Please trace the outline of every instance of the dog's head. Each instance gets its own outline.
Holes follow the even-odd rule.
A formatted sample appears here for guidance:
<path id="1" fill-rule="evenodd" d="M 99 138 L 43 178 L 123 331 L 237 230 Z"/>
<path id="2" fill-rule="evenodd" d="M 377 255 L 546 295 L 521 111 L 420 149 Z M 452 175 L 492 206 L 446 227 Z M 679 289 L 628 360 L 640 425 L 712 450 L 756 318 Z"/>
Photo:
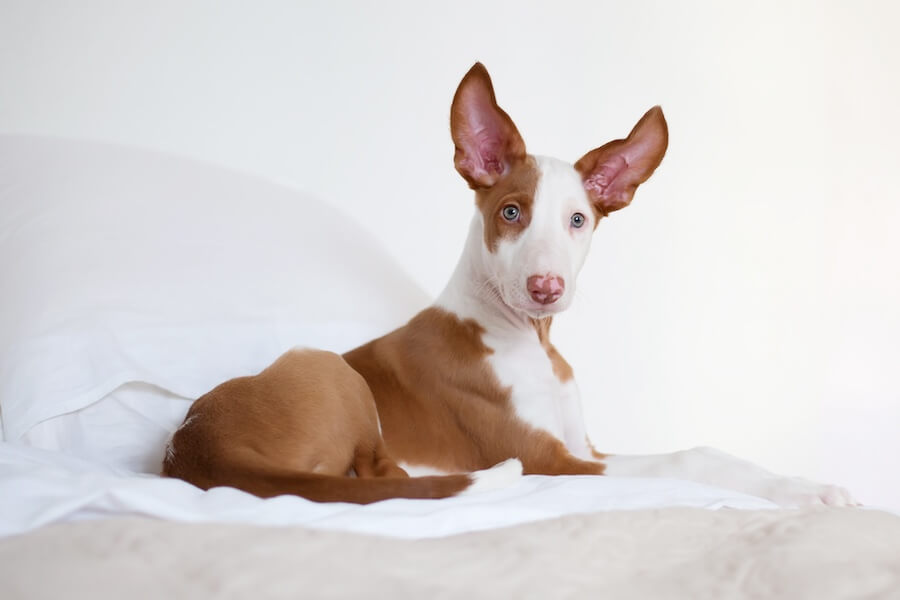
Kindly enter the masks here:
<path id="1" fill-rule="evenodd" d="M 667 145 L 667 124 L 659 106 L 649 109 L 626 138 L 612 141 L 587 153 L 573 165 L 554 159 L 527 154 L 524 143 L 512 120 L 497 104 L 488 71 L 477 62 L 464 77 L 455 94 L 451 110 L 451 130 L 455 148 L 455 167 L 476 193 L 476 202 L 483 224 L 482 260 L 492 286 L 506 305 L 535 319 L 566 310 L 574 297 L 575 280 L 587 255 L 593 231 L 602 217 L 629 204 L 636 188 L 650 176 L 663 158 Z"/>

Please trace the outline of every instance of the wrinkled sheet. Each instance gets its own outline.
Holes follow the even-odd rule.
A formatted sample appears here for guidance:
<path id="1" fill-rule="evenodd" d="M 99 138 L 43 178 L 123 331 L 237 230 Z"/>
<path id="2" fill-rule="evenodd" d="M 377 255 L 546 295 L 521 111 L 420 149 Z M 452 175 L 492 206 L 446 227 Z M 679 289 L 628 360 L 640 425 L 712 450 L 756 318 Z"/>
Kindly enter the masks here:
<path id="1" fill-rule="evenodd" d="M 229 524 L 180 524 L 132 518 L 51 526 L 27 535 L 0 540 L 0 597 L 9 598 L 245 598 L 525 598 L 706 599 L 895 599 L 900 597 L 900 518 L 887 513 L 854 509 L 832 509 L 744 511 L 674 508 L 659 510 L 612 511 L 566 517 L 502 529 L 427 540 L 405 540 L 293 527 L 265 527 Z"/>
<path id="2" fill-rule="evenodd" d="M 0 536 L 20 533 L 52 523 L 101 517 L 137 515 L 184 522 L 223 522 L 265 525 L 302 525 L 317 529 L 337 530 L 404 538 L 427 538 L 501 527 L 573 514 L 605 510 L 680 507 L 762 509 L 775 507 L 765 500 L 704 485 L 679 480 L 577 476 L 527 476 L 511 486 L 502 489 L 441 500 L 394 499 L 364 506 L 341 503 L 314 503 L 301 498 L 285 496 L 264 500 L 232 488 L 218 488 L 205 492 L 182 481 L 143 474 L 57 452 L 0 443 Z"/>

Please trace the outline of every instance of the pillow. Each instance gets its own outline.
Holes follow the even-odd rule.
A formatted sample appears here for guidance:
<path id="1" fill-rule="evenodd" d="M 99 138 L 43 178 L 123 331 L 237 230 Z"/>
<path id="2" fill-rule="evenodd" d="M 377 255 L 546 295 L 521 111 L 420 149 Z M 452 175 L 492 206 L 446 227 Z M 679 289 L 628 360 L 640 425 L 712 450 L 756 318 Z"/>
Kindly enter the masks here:
<path id="1" fill-rule="evenodd" d="M 0 404 L 6 441 L 18 441 L 40 422 L 87 407 L 129 382 L 141 382 L 181 398 L 196 398 L 227 378 L 256 372 L 296 344 L 341 351 L 398 326 L 427 304 L 427 298 L 356 223 L 335 209 L 285 187 L 226 169 L 148 151 L 94 143 L 23 136 L 0 136 L 0 278 L 4 289 L 0 302 Z M 143 394 L 145 404 L 153 394 Z"/>
<path id="2" fill-rule="evenodd" d="M 68 455 L 110 467 L 120 472 L 132 472 L 158 474 L 161 468 L 167 439 L 182 421 L 193 400 L 179 396 L 159 387 L 141 382 L 128 382 L 97 401 L 79 410 L 44 420 L 29 429 L 20 439 L 24 444 L 48 450 L 63 451 Z"/>

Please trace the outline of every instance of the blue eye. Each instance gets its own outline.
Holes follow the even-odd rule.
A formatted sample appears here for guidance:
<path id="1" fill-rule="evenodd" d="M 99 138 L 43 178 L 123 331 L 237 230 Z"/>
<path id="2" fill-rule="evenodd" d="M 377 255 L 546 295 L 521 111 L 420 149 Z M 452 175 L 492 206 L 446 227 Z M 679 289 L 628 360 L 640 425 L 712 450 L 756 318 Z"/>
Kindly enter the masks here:
<path id="1" fill-rule="evenodd" d="M 508 221 L 512 222 L 517 220 L 519 216 L 520 212 L 518 207 L 514 205 L 506 205 L 502 210 L 502 214 L 504 218 Z"/>
<path id="2" fill-rule="evenodd" d="M 572 216 L 570 221 L 573 227 L 577 228 L 581 228 L 585 222 L 585 216 L 581 213 L 574 213 Z"/>

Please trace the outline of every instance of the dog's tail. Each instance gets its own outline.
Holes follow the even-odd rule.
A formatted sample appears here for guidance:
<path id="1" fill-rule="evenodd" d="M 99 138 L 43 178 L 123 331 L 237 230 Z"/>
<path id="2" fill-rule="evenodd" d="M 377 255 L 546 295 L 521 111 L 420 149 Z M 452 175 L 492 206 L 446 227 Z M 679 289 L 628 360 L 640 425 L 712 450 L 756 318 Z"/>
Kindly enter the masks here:
<path id="1" fill-rule="evenodd" d="M 181 478 L 203 489 L 219 486 L 234 487 L 263 498 L 285 495 L 295 495 L 319 502 L 345 502 L 363 504 L 394 498 L 435 499 L 501 488 L 511 484 L 522 475 L 522 465 L 518 459 L 509 459 L 488 469 L 471 473 L 420 477 L 370 477 L 362 478 L 306 473 L 257 464 L 245 467 L 234 461 L 218 465 L 214 483 L 207 481 L 205 477 L 183 476 L 175 466 L 167 461 L 163 475 Z"/>

